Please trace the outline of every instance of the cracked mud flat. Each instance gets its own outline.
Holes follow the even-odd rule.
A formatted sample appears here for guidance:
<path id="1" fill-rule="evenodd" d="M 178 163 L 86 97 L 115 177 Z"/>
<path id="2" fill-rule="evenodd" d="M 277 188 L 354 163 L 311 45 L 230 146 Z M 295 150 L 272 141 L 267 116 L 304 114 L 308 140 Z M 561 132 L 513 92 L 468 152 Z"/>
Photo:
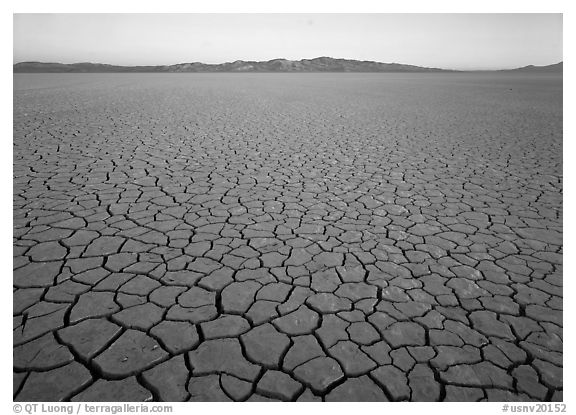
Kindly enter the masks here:
<path id="1" fill-rule="evenodd" d="M 274 401 L 397 401 L 529 401 L 562 400 L 562 78 L 548 75 L 410 74 L 172 74 L 88 75 L 15 75 L 14 110 L 14 353 L 14 399 L 21 401 Z"/>

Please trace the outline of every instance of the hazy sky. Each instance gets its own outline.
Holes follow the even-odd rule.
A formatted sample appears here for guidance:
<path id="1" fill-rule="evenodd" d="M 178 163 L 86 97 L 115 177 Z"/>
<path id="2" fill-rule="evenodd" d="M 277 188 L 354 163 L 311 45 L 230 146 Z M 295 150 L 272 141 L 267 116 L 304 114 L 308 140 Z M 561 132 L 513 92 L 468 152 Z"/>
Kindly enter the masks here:
<path id="1" fill-rule="evenodd" d="M 267 60 L 275 58 L 298 59 L 322 56 L 401 63 L 442 68 L 467 69 L 513 68 L 530 64 L 545 65 L 562 61 L 562 14 L 14 14 L 14 62 L 37 61 L 70 63 L 79 62 L 93 62 L 126 65 L 138 65 L 171 64 L 189 62 L 219 63 L 237 60 Z"/>

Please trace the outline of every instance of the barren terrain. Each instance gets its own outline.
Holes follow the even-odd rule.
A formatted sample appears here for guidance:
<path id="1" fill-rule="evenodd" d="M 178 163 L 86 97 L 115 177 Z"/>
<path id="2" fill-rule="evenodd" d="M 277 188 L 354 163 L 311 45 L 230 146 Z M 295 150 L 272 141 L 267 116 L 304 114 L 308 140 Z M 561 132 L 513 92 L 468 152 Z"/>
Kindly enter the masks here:
<path id="1" fill-rule="evenodd" d="M 562 400 L 562 75 L 476 74 L 21 74 L 14 76 L 14 293 L 14 399 L 22 401 L 165 401 L 370 400 L 455 401 Z"/>

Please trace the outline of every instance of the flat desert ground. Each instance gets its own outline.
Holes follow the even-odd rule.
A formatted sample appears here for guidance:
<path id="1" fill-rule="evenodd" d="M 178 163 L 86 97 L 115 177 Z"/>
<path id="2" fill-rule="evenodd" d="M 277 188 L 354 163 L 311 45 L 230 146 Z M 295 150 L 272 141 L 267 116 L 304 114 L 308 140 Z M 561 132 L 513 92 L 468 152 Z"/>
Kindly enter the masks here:
<path id="1" fill-rule="evenodd" d="M 491 73 L 413 74 L 316 74 L 20 74 L 14 76 L 13 331 L 14 399 L 21 401 L 211 401 L 338 401 L 387 400 L 436 401 L 562 401 L 562 250 L 562 75 Z"/>

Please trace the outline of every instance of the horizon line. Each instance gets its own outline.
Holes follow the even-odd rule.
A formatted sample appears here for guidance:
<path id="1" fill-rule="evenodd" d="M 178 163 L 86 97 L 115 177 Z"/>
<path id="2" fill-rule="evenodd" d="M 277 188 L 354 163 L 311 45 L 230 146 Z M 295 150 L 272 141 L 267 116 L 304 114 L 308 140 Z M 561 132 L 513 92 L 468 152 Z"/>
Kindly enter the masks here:
<path id="1" fill-rule="evenodd" d="M 336 60 L 343 60 L 384 64 L 389 65 L 401 65 L 410 66 L 428 69 L 437 69 L 445 71 L 470 72 L 473 71 L 495 71 L 521 69 L 527 67 L 545 67 L 563 63 L 563 60 L 547 64 L 541 65 L 528 64 L 523 66 L 504 68 L 500 67 L 484 68 L 461 69 L 424 66 L 409 63 L 387 62 L 363 59 L 347 58 L 336 58 L 324 55 L 311 58 L 289 59 L 280 57 L 266 60 L 246 60 L 242 59 L 230 60 L 218 63 L 206 63 L 199 61 L 180 62 L 169 64 L 116 64 L 97 62 L 85 61 L 67 62 L 69 63 L 54 61 L 28 60 L 13 63 L 13 66 L 26 63 L 54 64 L 67 65 L 89 64 L 96 65 L 104 65 L 122 67 L 166 67 L 187 64 L 193 64 L 214 65 L 214 66 L 234 63 L 239 62 L 251 62 L 260 63 L 280 60 L 296 62 L 308 60 L 308 61 L 317 59 L 326 58 Z"/>

